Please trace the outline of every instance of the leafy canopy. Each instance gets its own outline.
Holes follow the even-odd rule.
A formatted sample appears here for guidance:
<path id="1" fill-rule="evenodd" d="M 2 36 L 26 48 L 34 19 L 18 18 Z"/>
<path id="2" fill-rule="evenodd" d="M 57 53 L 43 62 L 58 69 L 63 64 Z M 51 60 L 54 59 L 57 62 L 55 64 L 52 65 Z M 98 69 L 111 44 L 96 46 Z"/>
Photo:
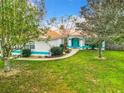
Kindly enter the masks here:
<path id="1" fill-rule="evenodd" d="M 37 9 L 39 8 L 35 5 L 32 5 L 32 3 L 26 0 L 0 0 L 0 34 L 1 46 L 4 52 L 11 51 L 12 51 L 13 48 L 18 45 L 22 45 L 26 43 L 32 39 L 37 38 L 39 34 L 38 25 L 39 27 L 39 17 L 40 19 L 43 15 L 43 8 L 45 7 L 40 8 L 42 9 Z M 39 0 L 42 2 L 45 0 Z M 41 3 L 41 6 L 43 6 L 43 3 Z M 5 53 L 3 54 L 7 54 L 6 57 L 9 54 Z"/>

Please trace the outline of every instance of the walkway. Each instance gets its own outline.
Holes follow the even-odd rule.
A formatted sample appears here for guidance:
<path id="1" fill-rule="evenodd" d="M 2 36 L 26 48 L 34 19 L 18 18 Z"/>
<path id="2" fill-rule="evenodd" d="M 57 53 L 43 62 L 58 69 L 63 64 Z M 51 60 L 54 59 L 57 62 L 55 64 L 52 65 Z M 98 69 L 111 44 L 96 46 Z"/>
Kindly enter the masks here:
<path id="1" fill-rule="evenodd" d="M 78 49 L 72 49 L 72 51 L 68 54 L 60 57 L 50 58 L 18 58 L 15 60 L 55 60 L 64 59 L 72 56 L 78 52 L 80 50 Z"/>

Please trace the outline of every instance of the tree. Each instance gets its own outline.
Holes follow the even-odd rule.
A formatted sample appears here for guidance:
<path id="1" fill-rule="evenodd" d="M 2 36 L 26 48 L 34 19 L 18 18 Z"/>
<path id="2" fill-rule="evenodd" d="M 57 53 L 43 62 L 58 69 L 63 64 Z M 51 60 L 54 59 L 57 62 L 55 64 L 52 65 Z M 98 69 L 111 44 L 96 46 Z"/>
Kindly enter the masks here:
<path id="1" fill-rule="evenodd" d="M 85 22 L 79 23 L 78 22 L 77 26 L 80 30 L 85 31 L 88 33 L 93 34 L 95 33 L 97 36 L 99 47 L 99 58 L 103 57 L 102 56 L 102 42 L 111 39 L 111 38 L 121 34 L 124 33 L 124 28 L 122 31 L 122 27 L 118 25 L 121 21 L 120 22 L 120 18 L 124 17 L 122 14 L 124 13 L 124 1 L 122 0 L 86 0 L 88 1 L 88 5 L 84 7 L 81 8 L 81 15 L 85 18 Z"/>
<path id="2" fill-rule="evenodd" d="M 38 27 L 39 25 L 39 18 L 43 16 L 44 13 L 43 9 L 45 7 L 42 7 L 42 9 L 39 10 L 37 6 L 36 8 L 36 5 L 32 5 L 32 2 L 30 2 L 27 0 L 0 0 L 0 34 L 1 48 L 2 58 L 4 62 L 5 65 L 4 70 L 6 71 L 10 71 L 10 67 L 9 65 L 11 54 L 12 50 L 13 52 L 14 47 L 18 46 L 22 46 L 31 40 L 38 37 L 39 33 Z M 44 4 L 42 2 L 41 6 Z M 40 1 L 43 2 L 43 0 Z"/>
<path id="3" fill-rule="evenodd" d="M 56 18 L 54 17 L 47 21 L 48 22 L 48 26 L 49 25 L 56 28 L 58 30 L 59 30 L 63 38 L 64 50 L 66 50 L 67 46 L 67 40 L 70 34 L 71 33 L 75 32 L 76 26 L 75 24 L 77 20 L 77 17 L 71 16 L 66 16 L 68 17 L 64 17 Z"/>
<path id="4" fill-rule="evenodd" d="M 67 44 L 68 38 L 70 34 L 75 32 L 75 24 L 77 20 L 77 17 L 69 16 L 66 18 L 62 17 L 60 21 L 60 27 L 59 27 L 62 37 L 63 35 L 63 39 L 64 43 L 63 41 L 64 45 L 64 50 L 68 49 L 67 48 Z"/>

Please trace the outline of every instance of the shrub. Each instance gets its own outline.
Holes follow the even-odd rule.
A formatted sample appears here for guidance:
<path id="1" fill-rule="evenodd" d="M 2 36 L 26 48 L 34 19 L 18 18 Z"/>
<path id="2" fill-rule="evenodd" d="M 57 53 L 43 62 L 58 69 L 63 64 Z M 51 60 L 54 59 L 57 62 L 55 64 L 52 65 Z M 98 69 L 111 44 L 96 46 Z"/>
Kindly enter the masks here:
<path id="1" fill-rule="evenodd" d="M 29 49 L 23 49 L 22 52 L 22 57 L 29 57 L 31 54 L 31 50 Z"/>
<path id="2" fill-rule="evenodd" d="M 63 53 L 63 49 L 60 47 L 52 47 L 50 51 L 51 51 L 52 56 L 56 56 L 64 54 Z"/>
<path id="3" fill-rule="evenodd" d="M 60 46 L 63 50 L 64 52 L 64 44 L 61 44 Z"/>
<path id="4" fill-rule="evenodd" d="M 59 45 L 61 46 L 59 47 L 64 48 L 64 45 L 62 44 Z"/>
<path id="5" fill-rule="evenodd" d="M 98 44 L 91 44 L 90 46 L 92 50 L 95 50 L 95 48 L 98 48 Z"/>

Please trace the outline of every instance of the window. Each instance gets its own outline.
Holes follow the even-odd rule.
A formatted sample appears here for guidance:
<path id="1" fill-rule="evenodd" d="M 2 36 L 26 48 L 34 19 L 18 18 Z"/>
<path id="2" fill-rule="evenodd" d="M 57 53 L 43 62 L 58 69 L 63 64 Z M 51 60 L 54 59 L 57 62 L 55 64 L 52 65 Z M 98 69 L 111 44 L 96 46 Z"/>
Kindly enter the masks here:
<path id="1" fill-rule="evenodd" d="M 35 49 L 35 43 L 33 42 L 29 42 L 30 49 Z"/>
<path id="2" fill-rule="evenodd" d="M 30 49 L 29 45 L 27 43 L 25 46 L 25 49 Z"/>
<path id="3" fill-rule="evenodd" d="M 35 43 L 34 42 L 30 42 L 26 44 L 25 47 L 27 49 L 35 49 Z"/>

